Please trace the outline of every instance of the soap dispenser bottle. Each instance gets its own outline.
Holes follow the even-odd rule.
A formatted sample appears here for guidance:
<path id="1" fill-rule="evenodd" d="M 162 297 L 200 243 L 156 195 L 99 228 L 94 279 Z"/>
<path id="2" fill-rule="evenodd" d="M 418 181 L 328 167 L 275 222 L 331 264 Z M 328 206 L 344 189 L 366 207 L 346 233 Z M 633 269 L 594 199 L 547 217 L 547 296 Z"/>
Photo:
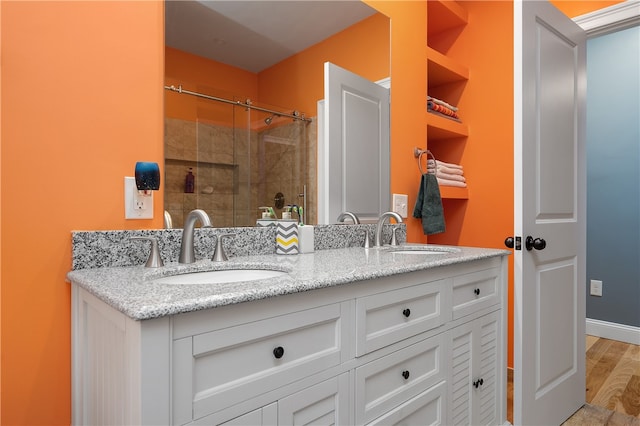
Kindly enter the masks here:
<path id="1" fill-rule="evenodd" d="M 263 206 L 258 208 L 263 210 L 261 216 L 256 223 L 257 226 L 271 226 L 276 224 L 276 220 L 275 213 L 272 207 Z"/>
<path id="2" fill-rule="evenodd" d="M 187 193 L 194 193 L 195 185 L 195 176 L 193 175 L 192 168 L 189 168 L 188 172 L 185 178 L 185 187 L 184 192 Z"/>

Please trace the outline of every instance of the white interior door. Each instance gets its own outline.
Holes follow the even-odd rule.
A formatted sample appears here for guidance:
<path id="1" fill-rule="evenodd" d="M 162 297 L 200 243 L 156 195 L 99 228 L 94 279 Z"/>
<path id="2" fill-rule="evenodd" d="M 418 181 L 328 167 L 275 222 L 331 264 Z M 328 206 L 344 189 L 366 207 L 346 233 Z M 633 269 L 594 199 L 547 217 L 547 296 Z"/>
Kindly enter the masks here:
<path id="1" fill-rule="evenodd" d="M 514 421 L 516 425 L 559 425 L 585 403 L 585 321 L 586 189 L 585 157 L 586 35 L 581 28 L 546 1 L 514 1 L 515 157 L 515 234 L 521 240 L 521 249 L 514 251 L 515 276 L 514 315 Z"/>
<path id="2" fill-rule="evenodd" d="M 318 165 L 319 172 L 318 187 L 318 223 L 334 223 L 341 212 L 350 211 L 356 214 L 363 222 L 377 220 L 380 214 L 390 209 L 390 201 L 389 90 L 349 71 L 327 62 L 325 66 L 324 114 L 319 114 L 323 121 L 319 130 Z"/>

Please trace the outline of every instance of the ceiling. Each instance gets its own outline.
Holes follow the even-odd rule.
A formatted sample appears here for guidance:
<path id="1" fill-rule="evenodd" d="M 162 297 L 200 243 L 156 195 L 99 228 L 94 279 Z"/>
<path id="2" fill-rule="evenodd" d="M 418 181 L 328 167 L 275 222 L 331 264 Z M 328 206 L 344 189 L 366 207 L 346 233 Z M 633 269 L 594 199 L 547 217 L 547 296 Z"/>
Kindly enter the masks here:
<path id="1" fill-rule="evenodd" d="M 377 12 L 359 0 L 303 0 L 273 1 L 269 0 L 247 1 L 243 0 L 227 1 L 174 1 L 165 2 L 165 44 L 171 47 L 257 73 L 315 44 L 363 19 Z"/>

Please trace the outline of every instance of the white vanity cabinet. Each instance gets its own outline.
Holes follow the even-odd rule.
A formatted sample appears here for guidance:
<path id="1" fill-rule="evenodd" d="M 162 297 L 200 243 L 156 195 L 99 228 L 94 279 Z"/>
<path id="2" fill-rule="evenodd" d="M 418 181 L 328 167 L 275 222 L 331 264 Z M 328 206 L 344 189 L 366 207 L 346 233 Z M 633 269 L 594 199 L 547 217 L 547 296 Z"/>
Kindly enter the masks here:
<path id="1" fill-rule="evenodd" d="M 73 387 L 73 424 L 275 425 L 322 424 L 350 425 L 355 424 L 504 424 L 506 413 L 505 308 L 506 260 L 503 256 L 490 258 L 232 305 L 142 321 L 134 321 L 74 284 L 72 292 Z"/>

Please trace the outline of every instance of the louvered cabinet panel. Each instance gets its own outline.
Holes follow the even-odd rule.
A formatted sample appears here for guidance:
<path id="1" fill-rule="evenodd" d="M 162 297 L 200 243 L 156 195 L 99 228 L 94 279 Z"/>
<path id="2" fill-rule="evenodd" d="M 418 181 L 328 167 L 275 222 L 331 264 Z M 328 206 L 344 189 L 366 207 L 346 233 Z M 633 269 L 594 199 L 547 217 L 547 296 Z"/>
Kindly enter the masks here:
<path id="1" fill-rule="evenodd" d="M 498 342 L 499 331 L 498 315 L 494 313 L 481 318 L 479 325 L 479 372 L 478 377 L 482 379 L 483 384 L 477 389 L 478 421 L 473 424 L 488 425 L 494 425 L 499 418 L 498 408 L 500 405 L 497 399 L 499 394 L 498 390 L 499 382 L 501 377 L 499 365 Z"/>
<path id="2" fill-rule="evenodd" d="M 504 373 L 500 367 L 502 360 L 499 343 L 500 333 L 500 311 L 495 311 L 459 326 L 452 330 L 451 346 L 450 389 L 450 407 L 451 423 L 457 425 L 493 425 L 499 423 L 504 403 L 501 399 L 504 393 L 499 390 L 504 378 Z"/>
<path id="3" fill-rule="evenodd" d="M 451 352 L 450 395 L 451 423 L 457 425 L 466 425 L 471 424 L 472 412 L 472 387 L 471 383 L 473 374 L 472 357 L 473 352 L 472 347 L 472 329 L 473 323 L 468 323 L 453 330 Z"/>

